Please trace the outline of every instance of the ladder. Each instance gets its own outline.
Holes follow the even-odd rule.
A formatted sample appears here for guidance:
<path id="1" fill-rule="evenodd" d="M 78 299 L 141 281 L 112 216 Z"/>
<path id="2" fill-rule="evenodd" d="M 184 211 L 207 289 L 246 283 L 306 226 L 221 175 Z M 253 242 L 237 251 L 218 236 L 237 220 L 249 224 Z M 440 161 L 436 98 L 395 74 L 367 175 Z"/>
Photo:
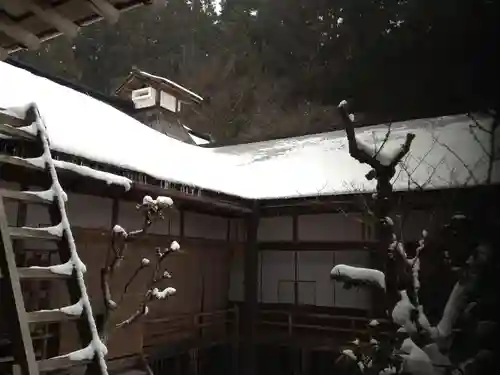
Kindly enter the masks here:
<path id="1" fill-rule="evenodd" d="M 1 243 L 0 256 L 1 310 L 8 312 L 10 332 L 13 348 L 14 365 L 12 370 L 14 374 L 31 375 L 67 368 L 77 365 L 87 365 L 87 373 L 105 375 L 107 371 L 105 357 L 107 349 L 100 339 L 87 292 L 83 275 L 86 270 L 78 255 L 65 207 L 67 196 L 60 185 L 56 169 L 52 158 L 46 128 L 35 103 L 30 105 L 24 112 L 24 117 L 18 113 L 0 109 L 0 132 L 3 137 L 32 143 L 35 150 L 41 152 L 39 157 L 28 159 L 0 155 L 0 164 L 9 164 L 18 168 L 31 165 L 45 174 L 48 185 L 44 191 L 17 191 L 0 189 L 0 221 Z M 37 360 L 30 331 L 30 324 L 41 323 L 56 323 L 70 320 L 76 321 L 81 343 L 83 348 L 74 352 L 45 359 Z M 25 280 L 65 280 L 68 288 L 71 304 L 60 308 L 27 312 L 20 283 Z M 47 266 L 17 267 L 14 245 L 24 240 L 55 241 L 61 264 Z M 22 226 L 9 226 L 4 202 L 8 200 L 24 205 L 41 205 L 46 207 L 50 215 L 51 226 L 38 228 Z"/>

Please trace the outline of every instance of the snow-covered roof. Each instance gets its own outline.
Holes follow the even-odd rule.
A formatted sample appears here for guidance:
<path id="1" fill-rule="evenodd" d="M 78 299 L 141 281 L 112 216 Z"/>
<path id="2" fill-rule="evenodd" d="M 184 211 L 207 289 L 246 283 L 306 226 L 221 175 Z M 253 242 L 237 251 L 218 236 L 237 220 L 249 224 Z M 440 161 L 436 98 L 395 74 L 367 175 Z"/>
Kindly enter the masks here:
<path id="1" fill-rule="evenodd" d="M 203 145 L 208 144 L 211 142 L 207 140 L 198 136 L 194 135 L 193 133 L 189 133 L 190 135 L 190 136 L 197 145 Z"/>
<path id="2" fill-rule="evenodd" d="M 188 133 L 193 142 L 197 145 L 205 145 L 210 143 L 210 140 L 206 139 L 206 138 L 201 136 L 201 134 L 194 132 L 192 129 L 185 125 L 182 125 L 184 128 Z"/>
<path id="3" fill-rule="evenodd" d="M 146 71 L 137 70 L 137 72 L 145 77 L 158 80 L 163 82 L 164 83 L 174 87 L 183 92 L 191 96 L 192 96 L 200 101 L 203 101 L 203 98 L 197 94 L 190 90 L 180 85 L 175 82 L 168 79 L 167 78 L 155 75 L 145 72 Z"/>
<path id="4" fill-rule="evenodd" d="M 189 98 L 192 102 L 201 103 L 204 99 L 199 95 L 177 83 L 164 77 L 156 75 L 146 72 L 134 67 L 125 80 L 115 91 L 115 94 L 124 98 L 129 98 L 131 86 L 137 88 L 138 84 L 140 88 L 144 82 L 153 82 L 160 86 L 162 89 L 169 88 L 177 92 L 183 94 L 185 98 Z"/>
<path id="5" fill-rule="evenodd" d="M 78 92 L 4 63 L 0 63 L 0 108 L 14 107 L 36 102 L 47 127 L 52 149 L 148 174 L 158 179 L 195 186 L 200 188 L 251 199 L 285 198 L 321 195 L 330 195 L 373 190 L 375 181 L 367 181 L 364 176 L 370 168 L 349 157 L 345 132 L 340 131 L 279 140 L 216 148 L 205 148 L 180 142 L 154 130 L 110 106 Z M 415 120 L 393 124 L 385 147 L 389 149 L 399 146 L 408 131 L 416 134 L 411 153 L 406 160 L 407 170 L 411 171 L 410 188 L 415 188 L 417 183 L 426 188 L 440 188 L 483 183 L 486 179 L 488 158 L 482 147 L 488 148 L 488 134 L 481 130 L 470 130 L 471 121 L 465 114 L 431 119 Z M 383 142 L 387 127 L 382 125 L 365 128 L 357 132 L 359 138 L 370 144 Z M 399 171 L 394 183 L 395 189 L 408 189 L 408 173 Z M 474 171 L 474 178 L 470 178 L 467 168 Z M 491 123 L 486 118 L 480 118 L 482 124 Z"/>

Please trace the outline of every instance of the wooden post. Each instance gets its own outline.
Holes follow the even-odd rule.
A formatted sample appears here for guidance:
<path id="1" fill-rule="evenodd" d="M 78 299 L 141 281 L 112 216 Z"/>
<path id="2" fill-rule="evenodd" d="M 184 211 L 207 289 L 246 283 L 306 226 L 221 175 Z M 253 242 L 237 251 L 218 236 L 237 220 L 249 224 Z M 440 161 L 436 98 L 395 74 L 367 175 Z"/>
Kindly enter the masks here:
<path id="1" fill-rule="evenodd" d="M 290 348 L 289 352 L 291 355 L 290 362 L 291 360 L 291 365 L 292 373 L 295 375 L 301 375 L 302 362 L 302 358 L 303 352 L 304 349 L 299 346 L 292 345 Z"/>
<path id="2" fill-rule="evenodd" d="M 231 375 L 235 375 L 239 374 L 238 368 L 239 360 L 239 345 L 240 341 L 239 336 L 240 321 L 239 316 L 239 309 L 237 305 L 234 309 L 234 321 L 232 329 L 232 344 L 231 367 L 232 365 L 231 371 Z"/>
<path id="3" fill-rule="evenodd" d="M 245 375 L 256 375 L 256 341 L 256 337 L 255 333 L 256 329 L 257 311 L 258 306 L 257 293 L 258 259 L 257 234 L 259 221 L 259 208 L 258 201 L 254 201 L 252 212 L 246 216 L 246 226 L 247 232 L 246 245 L 244 259 L 244 302 L 243 313 L 242 364 L 242 369 L 241 373 Z"/>
<path id="4" fill-rule="evenodd" d="M 305 348 L 305 346 L 302 350 L 301 361 L 301 374 L 305 375 L 310 373 L 310 352 L 309 348 Z"/>
<path id="5" fill-rule="evenodd" d="M 189 374 L 192 375 L 198 375 L 199 369 L 199 349 L 197 348 L 193 348 L 189 350 L 189 359 L 190 357 L 189 364 Z"/>
<path id="6" fill-rule="evenodd" d="M 179 221 L 180 219 L 180 225 L 179 232 L 180 230 L 179 236 L 181 239 L 184 238 L 185 234 L 185 212 L 182 208 L 179 212 L 180 214 Z"/>
<path id="7" fill-rule="evenodd" d="M 299 292 L 298 285 L 299 287 L 298 281 L 299 277 L 298 276 L 298 252 L 294 250 L 294 283 L 293 281 L 294 289 L 294 309 L 296 309 L 298 305 L 299 301 Z M 298 217 L 295 213 L 292 218 L 293 242 L 295 244 L 299 243 L 298 238 Z"/>

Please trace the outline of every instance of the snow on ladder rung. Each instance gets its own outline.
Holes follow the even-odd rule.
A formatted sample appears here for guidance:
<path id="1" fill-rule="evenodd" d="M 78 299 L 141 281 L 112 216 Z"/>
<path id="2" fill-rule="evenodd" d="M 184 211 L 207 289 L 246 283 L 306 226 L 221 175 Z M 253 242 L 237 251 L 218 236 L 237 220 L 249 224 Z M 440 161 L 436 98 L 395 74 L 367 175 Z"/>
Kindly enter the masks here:
<path id="1" fill-rule="evenodd" d="M 20 157 L 1 154 L 0 157 L 0 164 L 7 164 L 34 170 L 44 170 L 44 168 L 42 168 L 25 159 Z"/>
<path id="2" fill-rule="evenodd" d="M 57 322 L 77 319 L 81 317 L 83 310 L 83 306 L 81 302 L 79 302 L 73 305 L 63 307 L 58 309 L 48 310 L 42 310 L 30 312 L 27 313 L 27 319 L 28 323 L 42 323 Z"/>
<path id="3" fill-rule="evenodd" d="M 57 310 L 49 310 L 43 311 L 27 312 L 27 319 L 28 323 L 49 323 L 58 322 L 77 319 L 81 317 L 79 316 L 66 314 L 61 311 Z"/>
<path id="4" fill-rule="evenodd" d="M 17 269 L 18 273 L 20 279 L 25 280 L 38 280 L 61 279 L 67 279 L 71 277 L 70 275 L 59 273 L 52 272 L 49 267 L 22 267 Z"/>
<path id="5" fill-rule="evenodd" d="M 20 118 L 15 115 L 8 110 L 0 110 L 0 124 L 7 124 L 13 127 L 22 127 L 28 125 L 26 119 Z"/>
<path id="6" fill-rule="evenodd" d="M 28 227 L 9 227 L 10 236 L 14 239 L 28 239 L 51 240 L 60 240 L 62 237 L 62 229 L 58 226 L 53 226 L 49 227 L 36 228 Z"/>
<path id="7" fill-rule="evenodd" d="M 51 196 L 47 193 L 52 190 L 40 192 L 32 191 L 34 192 L 28 191 L 19 191 L 4 189 L 0 189 L 0 196 L 4 198 L 9 200 L 18 201 L 35 204 L 43 204 L 49 205 L 53 203 L 53 198 L 48 198 Z"/>
<path id="8" fill-rule="evenodd" d="M 36 135 L 30 133 L 30 132 L 26 131 L 21 127 L 14 127 L 10 125 L 0 123 L 0 134 L 3 134 L 13 138 L 21 139 L 31 141 L 33 141 L 37 139 Z"/>
<path id="9" fill-rule="evenodd" d="M 59 357 L 54 357 L 38 361 L 38 367 L 40 372 L 47 372 L 61 369 L 65 369 L 73 367 L 77 365 L 81 366 L 89 364 L 92 362 L 90 360 L 86 360 L 72 359 L 68 356 L 57 356 Z"/>

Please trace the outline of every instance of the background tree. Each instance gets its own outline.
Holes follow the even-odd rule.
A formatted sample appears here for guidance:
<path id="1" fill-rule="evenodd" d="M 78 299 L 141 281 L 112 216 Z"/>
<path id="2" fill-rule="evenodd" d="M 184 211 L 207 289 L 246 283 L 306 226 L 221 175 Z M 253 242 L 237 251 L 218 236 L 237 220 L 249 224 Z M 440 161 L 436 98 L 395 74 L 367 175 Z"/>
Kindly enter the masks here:
<path id="1" fill-rule="evenodd" d="M 319 132 L 343 127 L 333 108 L 345 96 L 356 104 L 358 125 L 403 119 L 428 117 L 493 108 L 498 110 L 498 94 L 495 86 L 500 60 L 496 45 L 499 38 L 499 2 L 488 0 L 431 1 L 427 0 L 380 0 L 360 1 L 292 0 L 285 2 L 254 0 L 230 0 L 221 2 L 221 13 L 216 13 L 213 1 L 157 0 L 151 5 L 125 13 L 117 26 L 98 23 L 84 29 L 72 44 L 61 38 L 54 40 L 41 52 L 23 52 L 16 56 L 51 72 L 80 81 L 87 86 L 110 93 L 134 66 L 173 79 L 209 99 L 198 113 L 188 115 L 194 129 L 213 133 L 223 144 Z"/>

